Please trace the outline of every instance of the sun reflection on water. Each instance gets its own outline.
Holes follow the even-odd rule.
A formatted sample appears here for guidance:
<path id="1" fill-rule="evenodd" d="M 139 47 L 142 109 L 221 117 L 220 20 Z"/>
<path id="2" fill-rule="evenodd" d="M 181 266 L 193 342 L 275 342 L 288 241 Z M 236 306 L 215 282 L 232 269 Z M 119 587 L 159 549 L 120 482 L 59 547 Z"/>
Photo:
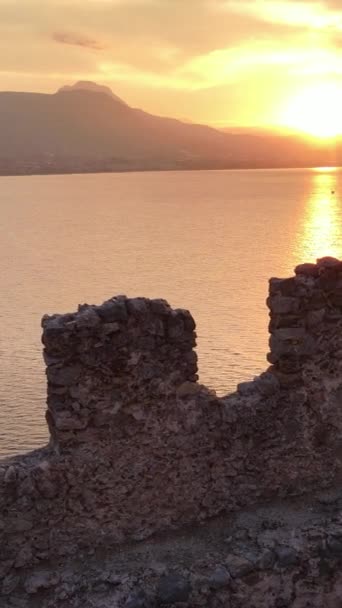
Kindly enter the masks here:
<path id="1" fill-rule="evenodd" d="M 317 173 L 334 173 L 338 171 L 338 167 L 324 166 L 320 166 L 322 167 L 318 167 L 312 168 L 312 172 Z"/>
<path id="2" fill-rule="evenodd" d="M 342 191 L 341 194 L 337 188 L 337 178 L 335 169 L 325 167 L 313 170 L 312 175 L 312 190 L 305 207 L 300 241 L 297 245 L 297 257 L 302 261 L 314 261 L 320 257 L 327 256 L 342 257 L 342 243 L 341 202 Z"/>

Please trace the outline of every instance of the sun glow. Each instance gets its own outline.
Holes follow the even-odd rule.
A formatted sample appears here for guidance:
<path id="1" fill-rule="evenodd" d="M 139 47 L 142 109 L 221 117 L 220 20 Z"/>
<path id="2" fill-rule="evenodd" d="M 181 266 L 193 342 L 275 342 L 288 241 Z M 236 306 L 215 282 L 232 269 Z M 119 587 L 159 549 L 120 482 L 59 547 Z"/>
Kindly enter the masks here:
<path id="1" fill-rule="evenodd" d="M 283 114 L 282 123 L 287 127 L 301 131 L 309 135 L 320 138 L 331 138 L 342 134 L 342 86 L 335 83 L 321 83 L 313 86 L 305 90 L 292 99 Z"/>

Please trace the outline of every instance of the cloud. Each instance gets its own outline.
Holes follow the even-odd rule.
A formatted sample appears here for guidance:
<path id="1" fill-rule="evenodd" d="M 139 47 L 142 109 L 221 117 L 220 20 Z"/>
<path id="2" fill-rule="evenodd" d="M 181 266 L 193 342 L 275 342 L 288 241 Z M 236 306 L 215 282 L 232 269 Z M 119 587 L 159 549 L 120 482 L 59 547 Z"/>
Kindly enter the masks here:
<path id="1" fill-rule="evenodd" d="M 216 0 L 216 6 L 218 10 L 225 10 L 231 13 L 250 16 L 261 21 L 276 24 L 281 24 L 293 27 L 301 27 L 305 29 L 322 30 L 327 28 L 340 30 L 342 27 L 342 15 L 341 10 L 336 10 L 338 6 L 337 2 L 323 2 L 307 0 Z"/>
<path id="2" fill-rule="evenodd" d="M 96 40 L 84 35 L 67 32 L 59 31 L 61 32 L 54 32 L 52 37 L 54 41 L 63 44 L 82 47 L 94 50 L 104 50 L 106 46 Z"/>
<path id="3" fill-rule="evenodd" d="M 292 90 L 302 87 L 315 78 L 340 78 L 342 59 L 342 0 L 43 0 L 0 0 L 0 89 L 9 88 L 53 91 L 61 85 L 78 80 L 94 80 L 112 87 L 115 92 L 129 103 L 157 113 L 173 115 L 178 112 L 196 120 L 225 121 L 227 117 L 239 116 L 243 122 L 251 122 L 253 113 L 264 116 Z"/>

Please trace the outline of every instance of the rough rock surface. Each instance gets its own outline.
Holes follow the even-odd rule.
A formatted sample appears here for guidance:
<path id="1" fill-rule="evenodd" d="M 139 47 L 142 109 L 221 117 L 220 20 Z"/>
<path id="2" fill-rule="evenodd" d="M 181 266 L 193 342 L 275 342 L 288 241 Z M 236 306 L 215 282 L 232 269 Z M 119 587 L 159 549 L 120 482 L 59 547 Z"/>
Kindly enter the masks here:
<path id="1" fill-rule="evenodd" d="M 127 606 L 131 608 L 178 603 L 189 606 L 333 606 L 342 584 L 336 568 L 342 555 L 338 498 L 326 518 L 304 530 L 297 521 L 297 533 L 285 526 L 283 541 L 276 525 L 274 545 L 261 545 L 254 533 L 253 542 L 245 544 L 247 531 L 241 534 L 241 551 L 219 539 L 226 549 L 223 556 L 202 553 L 205 582 L 197 584 L 202 575 L 198 563 L 174 563 L 170 558 L 150 576 L 142 562 L 138 573 L 102 570 L 109 575 L 91 573 L 92 558 L 101 570 L 102 556 L 128 555 L 128 544 L 190 525 L 197 525 L 226 513 L 226 522 L 233 521 L 234 514 L 257 504 L 299 496 L 339 485 L 342 459 L 342 262 L 326 257 L 314 265 L 299 265 L 293 278 L 270 280 L 270 368 L 251 382 L 239 384 L 237 392 L 221 399 L 197 382 L 194 321 L 188 311 L 171 309 L 165 301 L 119 296 L 99 306 L 81 305 L 77 313 L 43 318 L 43 340 L 48 382 L 47 419 L 51 435 L 50 446 L 0 463 L 0 606 Z M 153 541 L 131 545 L 138 554 Z M 200 529 L 187 542 L 195 542 Z M 267 605 L 258 599 L 267 594 Z"/>
<path id="2" fill-rule="evenodd" d="M 240 512 L 234 516 L 221 516 L 203 525 L 170 532 L 145 541 L 111 546 L 104 544 L 92 552 L 80 552 L 72 557 L 61 559 L 58 555 L 46 565 L 38 564 L 28 569 L 16 569 L 3 578 L 0 608 L 152 608 L 174 606 L 193 608 L 340 608 L 342 599 L 342 489 L 299 499 L 284 500 Z"/>

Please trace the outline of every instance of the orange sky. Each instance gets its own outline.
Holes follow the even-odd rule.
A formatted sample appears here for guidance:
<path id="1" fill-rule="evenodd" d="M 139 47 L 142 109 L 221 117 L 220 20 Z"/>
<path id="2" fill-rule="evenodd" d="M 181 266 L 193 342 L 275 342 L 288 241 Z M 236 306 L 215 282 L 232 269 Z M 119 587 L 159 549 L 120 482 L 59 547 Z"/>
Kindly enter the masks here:
<path id="1" fill-rule="evenodd" d="M 0 89 L 53 92 L 60 86 L 82 79 L 93 80 L 109 86 L 131 105 L 151 112 L 216 125 L 271 125 L 296 123 L 296 112 L 313 97 L 318 84 L 321 93 L 320 98 L 326 113 L 329 109 L 329 91 L 342 91 L 342 0 L 318 1 L 272 0 L 0 0 Z"/>

